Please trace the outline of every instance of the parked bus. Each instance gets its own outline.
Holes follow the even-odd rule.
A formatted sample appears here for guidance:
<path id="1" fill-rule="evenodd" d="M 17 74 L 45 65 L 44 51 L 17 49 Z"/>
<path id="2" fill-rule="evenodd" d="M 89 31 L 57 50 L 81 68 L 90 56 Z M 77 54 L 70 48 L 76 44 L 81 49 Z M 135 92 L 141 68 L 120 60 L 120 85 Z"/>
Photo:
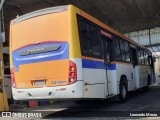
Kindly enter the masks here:
<path id="1" fill-rule="evenodd" d="M 12 84 L 13 99 L 18 100 L 47 99 L 87 99 L 98 98 L 103 99 L 113 96 L 119 95 L 121 101 L 126 101 L 127 92 L 141 88 L 147 88 L 149 84 L 151 84 L 153 80 L 153 61 L 151 52 L 144 47 L 136 43 L 83 11 L 71 5 L 66 6 L 63 6 L 48 8 L 29 13 L 11 21 L 10 28 L 10 60 Z"/>

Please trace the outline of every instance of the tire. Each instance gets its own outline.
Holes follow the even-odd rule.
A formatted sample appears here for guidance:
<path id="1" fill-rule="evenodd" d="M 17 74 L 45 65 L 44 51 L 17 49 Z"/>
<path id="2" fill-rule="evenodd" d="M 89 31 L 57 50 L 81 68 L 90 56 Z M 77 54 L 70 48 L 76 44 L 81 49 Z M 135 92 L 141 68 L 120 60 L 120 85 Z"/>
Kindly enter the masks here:
<path id="1" fill-rule="evenodd" d="M 127 85 L 123 82 L 121 83 L 120 84 L 120 91 L 119 98 L 121 103 L 126 102 L 127 98 L 127 94 L 128 90 L 127 89 Z"/>

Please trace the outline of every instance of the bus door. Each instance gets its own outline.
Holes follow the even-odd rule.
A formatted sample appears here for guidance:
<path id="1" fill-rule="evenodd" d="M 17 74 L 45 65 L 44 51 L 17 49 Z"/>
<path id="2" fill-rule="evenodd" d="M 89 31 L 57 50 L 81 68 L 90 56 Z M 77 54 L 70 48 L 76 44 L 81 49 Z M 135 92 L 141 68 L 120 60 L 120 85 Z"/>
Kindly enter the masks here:
<path id="1" fill-rule="evenodd" d="M 137 87 L 139 86 L 135 83 L 138 83 L 138 81 L 135 81 L 139 79 L 136 79 L 136 65 L 138 65 L 137 53 L 136 49 L 131 47 L 130 51 L 131 49 L 131 60 L 133 67 L 133 72 L 131 74 L 132 79 L 134 84 L 133 83 L 135 89 Z"/>
<path id="2" fill-rule="evenodd" d="M 111 93 L 111 91 L 112 87 L 111 89 L 112 85 L 110 84 L 112 84 L 111 81 L 112 83 L 111 79 L 109 79 L 108 75 L 110 74 L 108 72 L 110 71 L 107 70 L 109 65 L 110 65 L 111 57 L 111 40 L 103 36 L 102 35 L 103 47 L 103 53 L 104 63 L 106 74 L 105 72 L 106 82 L 105 80 L 106 86 L 106 95 L 110 95 Z"/>

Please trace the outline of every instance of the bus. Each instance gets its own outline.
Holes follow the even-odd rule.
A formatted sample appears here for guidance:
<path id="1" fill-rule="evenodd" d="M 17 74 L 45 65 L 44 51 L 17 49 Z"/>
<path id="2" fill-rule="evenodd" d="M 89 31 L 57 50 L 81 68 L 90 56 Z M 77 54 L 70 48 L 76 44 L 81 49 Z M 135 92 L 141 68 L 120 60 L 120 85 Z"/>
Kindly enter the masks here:
<path id="1" fill-rule="evenodd" d="M 13 98 L 16 100 L 62 99 L 103 99 L 118 95 L 121 101 L 126 101 L 128 91 L 136 90 L 142 88 L 146 88 L 153 83 L 153 60 L 152 53 L 144 47 L 126 37 L 122 34 L 111 28 L 85 12 L 72 5 L 66 5 L 64 6 L 54 7 L 43 9 L 26 14 L 12 20 L 10 24 L 10 59 L 12 87 Z"/>

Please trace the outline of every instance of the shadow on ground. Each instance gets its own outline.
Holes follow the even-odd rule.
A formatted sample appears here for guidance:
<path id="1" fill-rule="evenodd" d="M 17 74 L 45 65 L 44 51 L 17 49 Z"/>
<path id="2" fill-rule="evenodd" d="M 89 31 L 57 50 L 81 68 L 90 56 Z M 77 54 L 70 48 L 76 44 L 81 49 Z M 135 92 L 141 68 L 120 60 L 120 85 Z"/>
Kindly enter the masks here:
<path id="1" fill-rule="evenodd" d="M 49 114 L 43 118 L 49 118 L 66 117 L 122 117 L 127 116 L 129 117 L 130 112 L 136 112 L 140 113 L 143 111 L 158 111 L 160 107 L 156 107 L 157 106 L 153 106 L 153 104 L 157 104 L 158 103 L 160 105 L 159 99 L 160 101 L 160 94 L 159 89 L 151 89 L 147 92 L 141 90 L 133 92 L 129 92 L 127 101 L 125 103 L 121 103 L 112 98 L 113 99 L 101 100 L 84 101 L 83 104 L 75 104 L 72 106 L 64 110 L 57 112 Z M 157 97 L 158 95 L 159 97 Z M 154 109 L 152 108 L 154 107 Z"/>

